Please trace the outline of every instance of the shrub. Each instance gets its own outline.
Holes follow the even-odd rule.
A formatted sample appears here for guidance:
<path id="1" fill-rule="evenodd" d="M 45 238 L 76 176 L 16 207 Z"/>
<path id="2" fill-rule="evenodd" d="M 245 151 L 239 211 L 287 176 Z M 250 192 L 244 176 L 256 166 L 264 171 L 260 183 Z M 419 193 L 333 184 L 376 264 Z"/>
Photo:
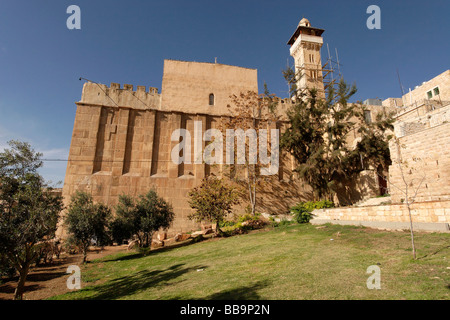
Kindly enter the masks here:
<path id="1" fill-rule="evenodd" d="M 260 219 L 260 214 L 253 215 L 248 213 L 247 213 L 243 215 L 238 217 L 237 220 L 238 224 L 239 222 L 254 221 L 259 221 Z"/>
<path id="2" fill-rule="evenodd" d="M 72 197 L 68 208 L 68 212 L 64 221 L 66 227 L 69 234 L 69 241 L 80 248 L 83 253 L 83 262 L 87 262 L 87 252 L 94 239 L 97 245 L 103 245 L 107 244 L 109 240 L 107 232 L 107 227 L 111 212 L 107 206 L 101 203 L 94 203 L 93 198 L 91 195 L 85 192 L 77 191 Z"/>
<path id="3" fill-rule="evenodd" d="M 201 185 L 195 188 L 189 192 L 189 198 L 190 196 L 189 204 L 191 208 L 195 209 L 195 212 L 189 216 L 189 219 L 195 220 L 199 222 L 204 221 L 215 222 L 219 226 L 221 226 L 222 222 L 226 216 L 232 212 L 233 205 L 239 204 L 239 192 L 234 188 L 225 184 L 221 180 L 212 176 L 203 180 Z M 220 232 L 220 228 L 218 227 L 216 232 Z"/>
<path id="4" fill-rule="evenodd" d="M 261 229 L 267 224 L 265 220 L 260 219 L 259 215 L 255 216 L 246 214 L 237 218 L 236 222 L 228 222 L 228 224 L 222 228 L 222 234 L 225 236 L 231 236 L 236 235 L 243 234 L 251 230 Z"/>
<path id="5" fill-rule="evenodd" d="M 294 219 L 299 223 L 309 223 L 312 217 L 312 213 L 315 209 L 330 208 L 334 207 L 334 206 L 333 202 L 326 200 L 320 200 L 322 201 L 317 201 L 301 202 L 295 206 L 290 209 L 291 211 L 294 215 Z"/>
<path id="6" fill-rule="evenodd" d="M 141 195 L 136 199 L 126 195 L 119 196 L 119 202 L 116 208 L 116 217 L 110 226 L 113 239 L 118 243 L 122 243 L 124 239 L 127 240 L 134 236 L 139 239 L 139 247 L 150 247 L 153 234 L 160 229 L 168 229 L 173 221 L 174 217 L 174 213 L 171 205 L 157 195 L 156 191 L 150 190 L 147 194 Z"/>
<path id="7" fill-rule="evenodd" d="M 294 223 L 294 221 L 290 221 L 285 219 L 282 219 L 277 225 L 276 227 L 279 227 L 288 226 Z"/>

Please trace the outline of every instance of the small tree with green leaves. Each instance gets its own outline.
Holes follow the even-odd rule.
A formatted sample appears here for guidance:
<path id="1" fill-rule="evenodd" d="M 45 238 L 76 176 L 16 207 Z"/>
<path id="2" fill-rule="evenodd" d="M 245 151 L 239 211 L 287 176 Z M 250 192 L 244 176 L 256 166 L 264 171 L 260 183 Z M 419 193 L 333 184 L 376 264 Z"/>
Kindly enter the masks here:
<path id="1" fill-rule="evenodd" d="M 241 195 L 237 189 L 227 185 L 220 179 L 211 176 L 208 178 L 204 179 L 200 185 L 189 192 L 190 201 L 189 202 L 190 207 L 196 210 L 189 217 L 189 219 L 199 222 L 206 221 L 216 223 L 216 234 L 220 234 L 220 223 L 225 219 L 228 214 L 232 213 L 233 206 L 239 204 Z"/>
<path id="2" fill-rule="evenodd" d="M 111 225 L 111 229 L 114 239 L 119 242 L 134 236 L 138 238 L 140 248 L 150 248 L 154 233 L 161 229 L 168 229 L 171 225 L 175 216 L 171 205 L 162 198 L 158 196 L 155 190 L 150 190 L 147 194 L 141 195 L 136 199 L 127 195 L 120 195 L 119 202 L 116 208 L 116 216 Z"/>
<path id="3" fill-rule="evenodd" d="M 87 253 L 89 248 L 95 240 L 97 245 L 103 245 L 107 243 L 109 239 L 108 237 L 107 228 L 111 214 L 111 210 L 105 205 L 101 203 L 94 203 L 91 195 L 85 192 L 77 191 L 72 197 L 69 205 L 67 214 L 64 221 L 66 227 L 69 234 L 68 242 L 79 246 L 83 254 L 83 262 L 87 262 Z"/>
<path id="4" fill-rule="evenodd" d="M 9 141 L 10 148 L 0 153 L 0 253 L 1 259 L 14 267 L 20 275 L 14 298 L 18 300 L 22 300 L 26 281 L 31 265 L 35 262 L 39 252 L 38 248 L 40 243 L 54 238 L 57 227 L 59 215 L 63 208 L 62 197 L 54 194 L 37 171 L 42 165 L 41 154 L 36 152 L 28 143 L 16 141 Z"/>

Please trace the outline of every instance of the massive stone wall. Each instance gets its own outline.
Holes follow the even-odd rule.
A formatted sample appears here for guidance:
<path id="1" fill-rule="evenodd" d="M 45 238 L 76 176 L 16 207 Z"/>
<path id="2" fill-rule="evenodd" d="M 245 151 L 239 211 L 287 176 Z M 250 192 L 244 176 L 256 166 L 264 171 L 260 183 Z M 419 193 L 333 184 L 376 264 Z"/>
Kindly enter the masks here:
<path id="1" fill-rule="evenodd" d="M 231 104 L 231 95 L 238 95 L 242 92 L 252 91 L 258 92 L 257 70 L 220 64 L 178 61 L 172 60 L 164 60 L 164 66 L 162 88 L 162 98 L 161 107 L 165 110 L 177 111 L 189 113 L 202 113 L 212 115 L 225 115 L 229 113 L 227 105 Z M 214 103 L 210 106 L 209 97 L 212 93 L 214 96 Z"/>
<path id="2" fill-rule="evenodd" d="M 393 163 L 389 170 L 390 176 L 390 188 L 393 202 L 398 203 L 405 200 L 405 179 L 411 197 L 417 191 L 416 201 L 450 200 L 450 150 L 448 146 L 450 142 L 450 104 L 427 112 L 427 105 L 422 105 L 422 110 L 417 113 L 417 108 L 412 108 L 400 116 L 394 127 L 399 143 L 391 142 L 390 147 Z M 402 167 L 398 166 L 400 161 Z"/>
<path id="3" fill-rule="evenodd" d="M 157 89 L 138 86 L 135 91 L 133 86 L 113 83 L 109 86 L 89 82 L 84 85 L 81 99 L 77 104 L 73 133 L 63 192 L 66 204 L 77 190 L 89 192 L 95 200 L 114 206 L 121 194 L 136 196 L 144 193 L 153 188 L 173 206 L 176 217 L 170 232 L 184 232 L 199 228 L 196 223 L 188 219 L 191 209 L 188 204 L 188 192 L 200 184 L 203 178 L 210 175 L 227 178 L 228 182 L 245 188 L 246 174 L 244 167 L 217 164 L 195 163 L 194 151 L 189 162 L 177 164 L 172 161 L 172 152 L 180 141 L 172 141 L 172 133 L 178 129 L 186 129 L 190 134 L 190 142 L 193 147 L 196 133 L 202 137 L 208 129 L 220 129 L 225 137 L 224 127 L 231 115 L 229 105 L 233 105 L 230 95 L 248 91 L 258 91 L 256 70 L 225 65 L 165 60 L 163 79 L 163 92 L 159 94 Z M 286 213 L 291 206 L 299 202 L 313 199 L 311 189 L 301 180 L 293 170 L 296 166 L 293 157 L 280 150 L 279 171 L 274 175 L 268 176 L 257 190 L 257 211 L 269 213 Z M 378 182 L 373 170 L 368 170 L 356 181 L 342 184 L 345 191 L 339 201 L 344 203 L 362 199 L 370 195 L 378 195 Z M 290 99 L 280 99 L 278 106 L 279 121 L 267 124 L 267 129 L 279 129 L 282 133 L 288 124 L 285 112 L 291 105 Z M 381 106 L 368 106 L 374 118 L 378 112 L 389 110 Z M 356 128 L 349 136 L 349 144 L 354 146 L 358 136 Z M 242 213 L 248 202 L 244 201 L 238 210 Z M 201 138 L 201 150 L 205 150 L 206 142 Z M 199 132 L 195 132 L 196 122 L 202 126 Z M 210 104 L 210 94 L 214 95 L 214 103 Z M 224 160 L 227 146 L 224 138 Z"/>
<path id="4" fill-rule="evenodd" d="M 410 227 L 410 220 L 408 210 L 404 204 L 395 204 L 393 205 L 388 205 L 326 209 L 316 210 L 313 212 L 314 218 L 311 223 L 316 224 L 333 223 L 353 225 L 361 225 L 375 228 L 388 229 L 404 229 L 408 230 Z M 431 231 L 450 232 L 449 226 L 450 220 L 450 201 L 438 201 L 434 202 L 422 202 L 414 203 L 411 207 L 411 214 L 414 230 L 427 231 Z"/>
<path id="5" fill-rule="evenodd" d="M 171 141 L 172 133 L 177 129 L 187 129 L 191 134 L 191 145 L 194 146 L 194 121 L 201 123 L 201 137 L 209 129 L 223 129 L 223 123 L 229 119 L 229 110 L 225 105 L 205 106 L 206 110 L 217 107 L 212 114 L 199 113 L 188 100 L 185 105 L 190 112 L 171 110 L 172 103 L 170 99 L 162 97 L 154 87 L 148 90 L 140 85 L 135 92 L 132 86 L 113 84 L 109 87 L 92 83 L 86 83 L 83 88 L 82 98 L 77 104 L 73 133 L 63 192 L 66 204 L 77 190 L 89 192 L 95 200 L 113 206 L 118 202 L 119 195 L 124 194 L 135 196 L 142 194 L 153 188 L 173 206 L 176 216 L 170 233 L 191 231 L 199 226 L 187 217 L 192 211 L 188 204 L 187 194 L 191 189 L 200 184 L 203 178 L 211 174 L 221 177 L 230 177 L 232 167 L 224 164 L 194 164 L 193 154 L 190 163 L 177 164 L 172 161 L 171 152 L 180 141 Z M 309 200 L 311 195 L 309 189 L 292 173 L 293 161 L 290 156 L 282 153 L 280 157 L 280 166 L 278 174 L 268 177 L 267 181 L 258 190 L 258 211 L 270 213 L 286 213 L 289 207 L 301 200 Z M 245 186 L 245 170 L 239 169 L 230 183 Z M 280 121 L 269 125 L 268 129 L 278 128 L 282 130 L 287 123 Z M 202 96 L 206 92 L 220 92 L 213 89 L 199 90 L 198 96 Z M 186 86 L 184 93 L 193 95 L 194 87 Z M 282 100 L 281 109 L 287 108 L 288 101 Z M 173 101 L 176 110 L 179 101 L 176 96 Z M 254 83 L 242 89 L 255 89 Z M 237 209 L 242 211 L 246 205 L 245 200 L 241 207 Z M 206 142 L 202 140 L 202 151 Z M 160 101 L 165 101 L 166 105 L 162 106 Z"/>

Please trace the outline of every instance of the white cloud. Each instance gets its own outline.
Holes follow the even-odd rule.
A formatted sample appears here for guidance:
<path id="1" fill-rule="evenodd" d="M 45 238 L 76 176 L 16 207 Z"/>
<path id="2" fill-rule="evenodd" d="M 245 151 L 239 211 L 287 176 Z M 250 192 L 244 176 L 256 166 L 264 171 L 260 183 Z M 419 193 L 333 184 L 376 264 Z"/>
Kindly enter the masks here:
<path id="1" fill-rule="evenodd" d="M 54 148 L 56 149 L 43 150 L 39 150 L 37 151 L 43 154 L 43 159 L 50 159 L 67 160 L 69 155 L 69 150 L 64 148 Z"/>

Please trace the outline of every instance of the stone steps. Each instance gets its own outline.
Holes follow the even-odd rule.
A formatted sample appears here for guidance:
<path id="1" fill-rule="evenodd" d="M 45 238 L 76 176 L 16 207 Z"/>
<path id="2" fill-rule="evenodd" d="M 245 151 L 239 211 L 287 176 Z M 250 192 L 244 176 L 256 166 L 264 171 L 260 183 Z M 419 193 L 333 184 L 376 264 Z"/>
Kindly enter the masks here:
<path id="1" fill-rule="evenodd" d="M 390 196 L 388 197 L 384 197 L 372 198 L 358 202 L 356 205 L 357 207 L 374 206 L 380 205 L 387 202 L 388 203 L 392 202 L 391 201 L 391 197 Z"/>

